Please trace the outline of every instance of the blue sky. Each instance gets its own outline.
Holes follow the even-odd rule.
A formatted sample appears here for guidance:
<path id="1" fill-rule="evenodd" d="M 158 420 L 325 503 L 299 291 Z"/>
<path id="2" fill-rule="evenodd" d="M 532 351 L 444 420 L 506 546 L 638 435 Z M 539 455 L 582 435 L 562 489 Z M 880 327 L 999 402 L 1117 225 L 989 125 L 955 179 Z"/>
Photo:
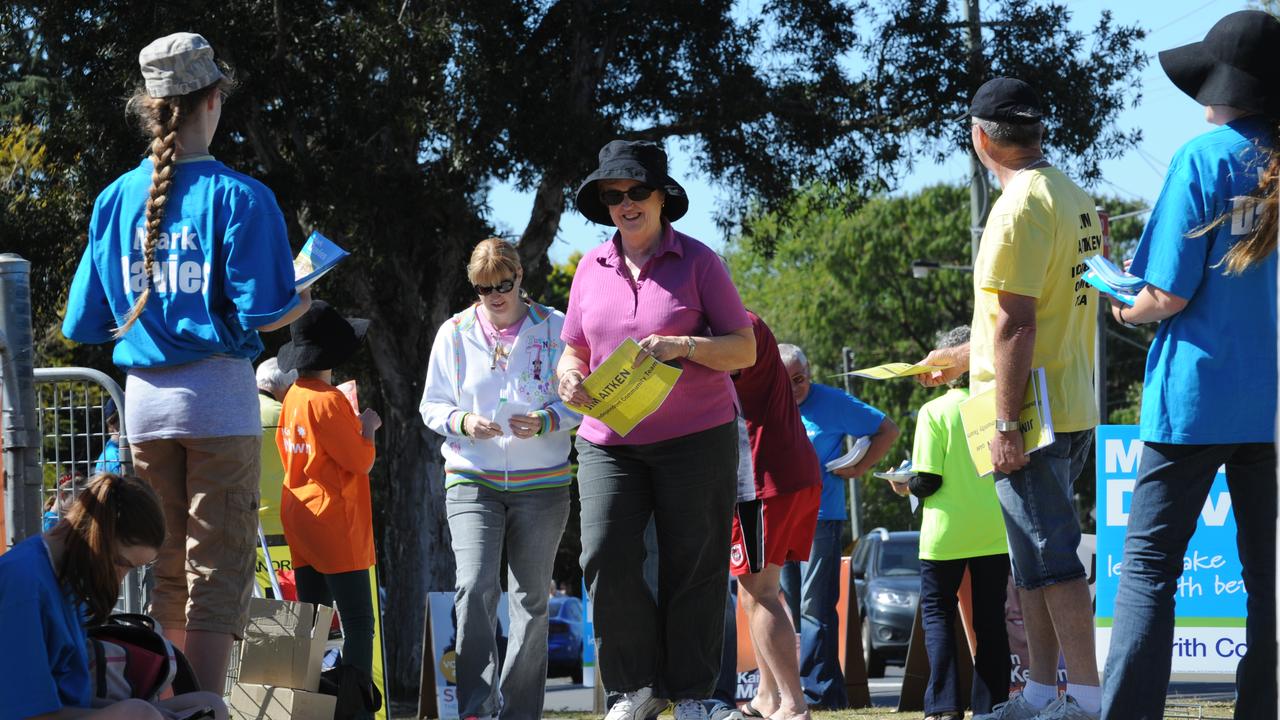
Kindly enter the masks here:
<path id="1" fill-rule="evenodd" d="M 1067 0 L 1075 28 L 1088 32 L 1105 8 L 1111 10 L 1117 24 L 1139 24 L 1149 31 L 1141 47 L 1152 59 L 1142 74 L 1142 102 L 1121 114 L 1120 127 L 1143 129 L 1143 142 L 1120 158 L 1102 164 L 1103 181 L 1088 189 L 1095 194 L 1139 199 L 1149 204 L 1157 196 L 1169 159 L 1182 143 L 1208 129 L 1200 106 L 1169 83 L 1154 56 L 1158 51 L 1196 41 L 1222 16 L 1249 6 L 1245 0 Z M 668 143 L 671 174 L 685 186 L 691 198 L 690 211 L 676 227 L 718 249 L 723 246 L 723 239 L 711 220 L 718 198 L 727 193 L 694 172 L 689 157 L 680 151 L 677 143 Z M 533 201 L 533 191 L 508 184 L 495 184 L 489 199 L 493 221 L 501 233 L 520 233 L 526 224 Z M 607 229 L 586 221 L 573 210 L 563 216 L 557 239 L 550 248 L 551 259 L 560 263 L 575 250 L 587 250 L 608 236 Z M 937 182 L 966 182 L 968 157 L 960 152 L 943 164 L 921 162 L 901 181 L 898 191 L 908 193 Z M 759 4 L 760 0 L 748 0 L 748 4 Z"/>

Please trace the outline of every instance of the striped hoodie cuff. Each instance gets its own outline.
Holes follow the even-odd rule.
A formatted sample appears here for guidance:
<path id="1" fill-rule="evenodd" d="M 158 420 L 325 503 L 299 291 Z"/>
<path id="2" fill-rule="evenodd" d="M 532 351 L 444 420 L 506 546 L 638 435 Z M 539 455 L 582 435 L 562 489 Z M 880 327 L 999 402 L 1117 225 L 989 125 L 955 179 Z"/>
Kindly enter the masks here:
<path id="1" fill-rule="evenodd" d="M 542 426 L 536 436 L 541 436 L 556 432 L 559 428 L 561 423 L 558 415 L 551 408 L 533 412 L 532 414 L 540 418 Z"/>
<path id="2" fill-rule="evenodd" d="M 448 421 L 448 427 L 450 432 L 456 435 L 466 436 L 465 427 L 465 422 L 466 416 L 470 413 L 460 410 L 455 410 L 450 415 Z"/>

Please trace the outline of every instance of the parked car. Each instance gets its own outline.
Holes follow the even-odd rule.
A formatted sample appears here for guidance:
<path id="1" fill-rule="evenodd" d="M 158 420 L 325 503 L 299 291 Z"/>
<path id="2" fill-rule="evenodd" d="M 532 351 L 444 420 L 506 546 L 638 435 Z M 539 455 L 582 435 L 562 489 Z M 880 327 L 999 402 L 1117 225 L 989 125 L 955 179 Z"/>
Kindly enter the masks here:
<path id="1" fill-rule="evenodd" d="M 904 666 L 920 594 L 919 532 L 892 532 L 877 527 L 859 541 L 851 560 L 851 565 L 861 617 L 864 658 L 869 677 L 883 677 L 886 664 Z"/>
<path id="2" fill-rule="evenodd" d="M 548 656 L 547 677 L 570 677 L 575 684 L 581 684 L 583 680 L 582 655 L 583 647 L 583 609 L 581 599 L 566 595 L 555 595 L 550 598 L 548 608 L 549 625 L 548 640 Z"/>

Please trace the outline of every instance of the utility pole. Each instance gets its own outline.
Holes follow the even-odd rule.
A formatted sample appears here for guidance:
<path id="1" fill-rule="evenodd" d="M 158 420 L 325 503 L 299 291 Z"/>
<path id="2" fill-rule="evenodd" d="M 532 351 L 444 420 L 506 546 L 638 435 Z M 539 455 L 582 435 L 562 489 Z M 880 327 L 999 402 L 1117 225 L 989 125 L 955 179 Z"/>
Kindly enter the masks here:
<path id="1" fill-rule="evenodd" d="M 850 528 L 855 542 L 862 536 L 860 478 L 850 478 L 847 482 L 850 504 Z M 846 346 L 842 348 L 843 378 L 844 388 L 847 394 L 852 395 L 851 388 L 852 377 L 849 373 L 856 369 L 855 362 L 856 353 L 853 348 Z M 845 451 L 851 450 L 853 439 L 846 436 L 845 441 Z"/>
<path id="2" fill-rule="evenodd" d="M 981 235 L 987 218 L 989 201 L 989 185 L 986 171 L 971 146 L 970 152 L 971 248 L 970 266 L 975 266 Z M 965 0 L 964 5 L 965 22 L 967 30 L 968 71 L 972 87 L 976 90 L 985 74 L 985 65 L 982 48 L 981 23 L 979 7 L 979 0 Z"/>

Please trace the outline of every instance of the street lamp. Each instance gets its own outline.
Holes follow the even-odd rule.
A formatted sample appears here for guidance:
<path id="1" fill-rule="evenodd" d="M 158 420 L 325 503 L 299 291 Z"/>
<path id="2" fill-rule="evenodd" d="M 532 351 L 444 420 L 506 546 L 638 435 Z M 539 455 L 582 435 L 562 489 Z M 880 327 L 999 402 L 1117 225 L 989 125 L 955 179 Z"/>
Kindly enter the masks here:
<path id="1" fill-rule="evenodd" d="M 930 260 L 916 260 L 911 263 L 911 273 L 913 278 L 920 279 L 927 277 L 932 272 L 940 270 L 951 270 L 969 272 L 973 271 L 972 266 L 941 263 Z"/>

